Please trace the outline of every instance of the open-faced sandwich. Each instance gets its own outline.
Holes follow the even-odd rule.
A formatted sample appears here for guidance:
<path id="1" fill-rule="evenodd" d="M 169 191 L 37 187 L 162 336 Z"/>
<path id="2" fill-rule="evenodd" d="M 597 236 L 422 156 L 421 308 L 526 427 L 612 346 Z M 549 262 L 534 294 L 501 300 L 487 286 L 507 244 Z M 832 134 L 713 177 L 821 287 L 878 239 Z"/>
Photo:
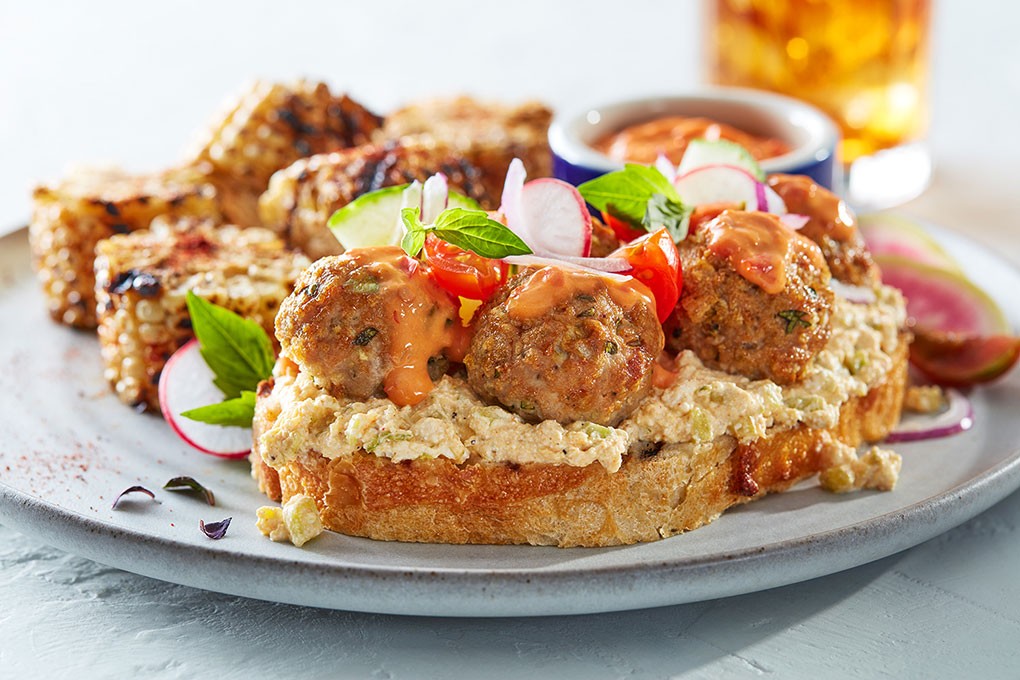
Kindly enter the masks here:
<path id="1" fill-rule="evenodd" d="M 450 208 L 442 176 L 337 214 L 330 223 L 341 242 L 361 246 L 317 261 L 301 275 L 275 321 L 281 353 L 272 378 L 259 385 L 254 422 L 253 471 L 262 489 L 278 502 L 305 495 L 315 500 L 325 528 L 355 535 L 404 541 L 602 546 L 658 539 L 701 526 L 731 507 L 817 474 L 830 490 L 894 487 L 901 462 L 897 454 L 874 447 L 858 457 L 857 446 L 883 439 L 899 420 L 905 387 L 908 343 L 903 297 L 880 281 L 850 213 L 840 199 L 803 177 L 774 176 L 763 182 L 755 163 L 729 144 L 705 144 L 697 167 L 630 167 L 579 187 L 548 179 L 524 183 L 523 167 L 512 166 L 497 213 Z M 585 202 L 600 208 L 609 227 L 590 217 Z"/>

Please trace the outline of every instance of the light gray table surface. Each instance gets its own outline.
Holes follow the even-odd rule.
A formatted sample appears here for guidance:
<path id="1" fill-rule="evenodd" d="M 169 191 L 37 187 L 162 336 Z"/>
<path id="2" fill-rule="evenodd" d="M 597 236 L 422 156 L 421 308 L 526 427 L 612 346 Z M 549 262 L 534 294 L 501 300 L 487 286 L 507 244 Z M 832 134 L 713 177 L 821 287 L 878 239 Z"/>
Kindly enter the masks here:
<path id="1" fill-rule="evenodd" d="M 848 571 L 779 589 L 695 604 L 623 613 L 536 619 L 430 619 L 317 610 L 214 594 L 141 577 L 62 552 L 19 532 L 15 522 L 0 528 L 0 678 L 261 677 L 478 678 L 855 677 L 1020 677 L 1020 494 L 1013 494 L 986 513 L 916 548 Z M 696 3 L 544 3 L 534 0 L 481 8 L 465 1 L 379 3 L 378 7 L 250 2 L 141 4 L 55 2 L 31 6 L 2 0 L 0 9 L 0 233 L 25 222 L 29 209 L 28 189 L 37 179 L 58 176 L 67 162 L 108 160 L 141 170 L 171 163 L 224 96 L 252 77 L 322 76 L 380 110 L 426 94 L 466 92 L 507 99 L 535 96 L 562 108 L 616 97 L 697 87 L 700 20 Z M 1020 10 L 1016 4 L 943 1 L 936 6 L 931 146 L 938 169 L 929 191 L 902 208 L 903 212 L 968 235 L 1020 266 L 1019 118 L 1020 114 Z"/>

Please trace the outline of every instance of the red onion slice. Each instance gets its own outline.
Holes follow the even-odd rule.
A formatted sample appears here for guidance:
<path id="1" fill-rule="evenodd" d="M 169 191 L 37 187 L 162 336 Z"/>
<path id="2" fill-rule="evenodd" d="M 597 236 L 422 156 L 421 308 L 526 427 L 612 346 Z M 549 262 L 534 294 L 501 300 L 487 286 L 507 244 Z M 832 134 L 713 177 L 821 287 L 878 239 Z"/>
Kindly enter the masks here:
<path id="1" fill-rule="evenodd" d="M 806 215 L 791 213 L 780 215 L 779 219 L 783 222 L 783 224 L 792 230 L 797 231 L 801 229 L 810 221 L 810 217 Z"/>
<path id="2" fill-rule="evenodd" d="M 755 181 L 755 187 L 757 203 L 757 211 L 767 212 L 769 206 L 764 184 L 759 181 Z"/>
<path id="3" fill-rule="evenodd" d="M 876 301 L 876 297 L 875 292 L 871 288 L 843 283 L 835 279 L 831 279 L 830 286 L 835 293 L 850 302 L 856 304 L 870 304 Z"/>
<path id="4" fill-rule="evenodd" d="M 432 224 L 447 206 L 449 193 L 446 175 L 440 172 L 431 176 L 426 180 L 422 189 L 421 202 L 421 220 L 423 224 Z"/>
<path id="5" fill-rule="evenodd" d="M 522 161 L 518 158 L 514 158 L 509 165 L 506 176 L 499 211 L 504 217 L 509 228 L 514 231 L 516 235 L 526 242 L 530 241 L 530 234 L 526 233 L 526 226 L 523 219 L 522 210 L 522 193 L 527 174 Z"/>
<path id="6" fill-rule="evenodd" d="M 660 152 L 657 157 L 654 166 L 665 177 L 672 183 L 674 183 L 677 177 L 677 168 L 672 163 L 664 154 Z"/>
<path id="7" fill-rule="evenodd" d="M 569 257 L 543 253 L 530 255 L 512 256 L 504 258 L 507 263 L 520 266 L 550 266 L 569 267 L 621 281 L 629 278 L 619 273 L 628 270 L 632 267 L 626 259 L 609 257 L 603 258 Z"/>
<path id="8" fill-rule="evenodd" d="M 884 441 L 888 443 L 903 443 L 944 437 L 960 433 L 972 428 L 974 415 L 972 403 L 964 394 L 954 388 L 945 391 L 948 402 L 946 409 L 937 414 L 907 414 Z"/>

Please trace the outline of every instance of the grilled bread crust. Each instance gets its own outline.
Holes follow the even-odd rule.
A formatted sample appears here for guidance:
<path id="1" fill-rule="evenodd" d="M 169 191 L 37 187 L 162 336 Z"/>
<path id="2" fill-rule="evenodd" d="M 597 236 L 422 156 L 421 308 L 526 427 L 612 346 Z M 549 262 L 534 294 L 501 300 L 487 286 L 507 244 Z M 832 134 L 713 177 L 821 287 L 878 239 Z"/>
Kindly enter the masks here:
<path id="1" fill-rule="evenodd" d="M 717 518 L 725 509 L 781 491 L 829 466 L 826 450 L 836 442 L 854 446 L 883 439 L 899 420 L 906 380 L 908 338 L 903 334 L 893 354 L 894 368 L 867 395 L 850 399 L 841 407 L 839 423 L 831 429 L 814 429 L 802 424 L 787 430 L 770 429 L 764 437 L 744 445 L 725 435 L 704 446 L 687 446 L 670 455 L 627 456 L 618 472 L 609 473 L 597 462 L 584 467 L 543 464 L 469 463 L 459 465 L 446 459 L 422 459 L 398 463 L 363 452 L 331 459 L 311 450 L 277 470 L 263 463 L 259 433 L 271 427 L 276 417 L 262 397 L 256 405 L 253 474 L 263 492 L 277 502 L 302 493 L 316 499 L 324 525 L 333 531 L 376 539 L 421 542 L 555 545 L 563 547 L 620 545 L 663 538 L 702 526 Z M 260 397 L 269 396 L 272 382 L 260 385 Z"/>

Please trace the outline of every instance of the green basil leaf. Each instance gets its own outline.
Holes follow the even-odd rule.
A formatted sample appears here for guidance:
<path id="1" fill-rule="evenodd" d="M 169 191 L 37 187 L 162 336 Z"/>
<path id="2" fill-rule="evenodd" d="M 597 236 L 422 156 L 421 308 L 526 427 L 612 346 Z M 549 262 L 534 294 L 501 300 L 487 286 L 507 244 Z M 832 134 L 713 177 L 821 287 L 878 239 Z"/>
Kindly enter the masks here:
<path id="1" fill-rule="evenodd" d="M 406 228 L 406 231 L 401 242 L 401 247 L 409 256 L 414 257 L 420 252 L 424 245 L 426 233 L 425 228 L 420 219 L 420 208 L 403 208 L 401 211 L 401 218 Z"/>
<path id="2" fill-rule="evenodd" d="M 446 210 L 439 215 L 433 227 L 428 230 L 441 239 L 461 248 L 475 253 L 483 257 L 496 259 L 514 255 L 525 255 L 533 253 L 525 242 L 506 226 L 488 217 L 487 212 L 454 208 Z"/>
<path id="3" fill-rule="evenodd" d="M 584 199 L 598 210 L 605 212 L 637 229 L 646 228 L 645 217 L 648 211 L 649 201 L 657 194 L 663 196 L 668 201 L 682 206 L 683 202 L 670 181 L 654 167 L 631 164 L 627 164 L 623 170 L 615 171 L 581 184 L 578 189 Z"/>
<path id="4" fill-rule="evenodd" d="M 674 201 L 661 194 L 656 193 L 650 198 L 647 204 L 643 224 L 646 230 L 650 232 L 665 227 L 675 243 L 679 243 L 685 239 L 688 233 L 692 209 L 679 202 Z"/>
<path id="5" fill-rule="evenodd" d="M 209 302 L 189 291 L 187 295 L 187 305 L 194 332 L 200 343 L 200 353 L 214 374 L 214 384 L 221 389 L 227 398 L 237 398 L 244 390 L 253 391 L 260 381 L 271 376 L 275 360 L 271 341 L 263 328 L 253 321 L 245 319 L 230 311 Z"/>
<path id="6" fill-rule="evenodd" d="M 246 390 L 241 392 L 239 397 L 226 400 L 222 402 L 208 405 L 184 411 L 180 415 L 196 421 L 214 425 L 245 427 L 252 427 L 256 398 L 255 392 Z"/>

